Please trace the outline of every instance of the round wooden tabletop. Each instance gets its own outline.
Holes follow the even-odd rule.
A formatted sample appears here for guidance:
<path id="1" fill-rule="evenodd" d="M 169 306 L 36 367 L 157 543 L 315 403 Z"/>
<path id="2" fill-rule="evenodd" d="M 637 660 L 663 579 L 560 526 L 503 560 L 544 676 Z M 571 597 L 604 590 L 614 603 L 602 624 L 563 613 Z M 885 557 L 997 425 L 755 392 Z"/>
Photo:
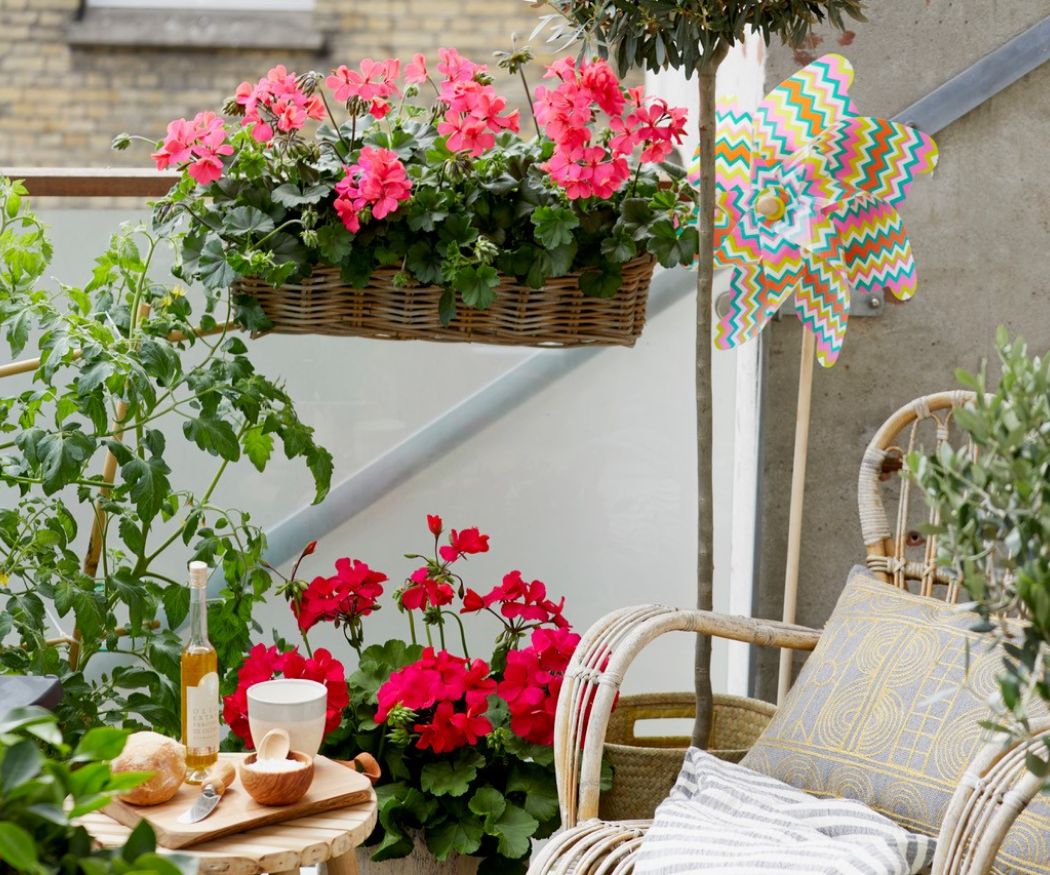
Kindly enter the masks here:
<path id="1" fill-rule="evenodd" d="M 227 875 L 257 875 L 264 872 L 279 875 L 297 872 L 300 866 L 310 866 L 326 861 L 330 875 L 356 875 L 357 869 L 354 850 L 368 838 L 376 822 L 377 809 L 374 795 L 370 801 L 345 808 L 300 818 L 209 841 L 178 851 L 196 857 L 199 861 L 198 873 L 223 873 Z M 96 840 L 105 847 L 120 847 L 132 831 L 101 812 L 95 812 L 79 820 Z"/>

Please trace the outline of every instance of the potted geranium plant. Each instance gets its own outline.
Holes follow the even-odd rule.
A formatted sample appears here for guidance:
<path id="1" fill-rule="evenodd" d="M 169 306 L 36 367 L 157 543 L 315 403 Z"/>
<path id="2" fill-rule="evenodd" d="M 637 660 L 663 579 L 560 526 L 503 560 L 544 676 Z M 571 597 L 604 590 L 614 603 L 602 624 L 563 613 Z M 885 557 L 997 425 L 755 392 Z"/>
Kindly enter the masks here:
<path id="1" fill-rule="evenodd" d="M 482 594 L 466 586 L 459 572 L 470 556 L 489 551 L 489 537 L 475 528 L 452 530 L 442 544 L 444 528 L 440 516 L 427 516 L 434 547 L 428 555 L 408 554 L 421 564 L 393 593 L 393 604 L 407 617 L 409 637 L 365 646 L 365 621 L 379 607 L 388 577 L 359 560 L 339 559 L 333 575 L 302 582 L 294 571 L 283 588 L 301 631 L 306 655 L 282 642 L 273 646 L 257 645 L 241 667 L 239 688 L 225 700 L 225 721 L 244 742 L 252 744 L 246 717 L 246 688 L 281 671 L 287 676 L 307 677 L 329 684 L 329 721 L 322 753 L 342 760 L 367 752 L 380 763 L 379 823 L 361 863 L 366 867 L 401 858 L 413 858 L 407 871 L 426 871 L 439 862 L 445 871 L 525 872 L 533 839 L 547 837 L 559 824 L 552 751 L 554 716 L 563 673 L 579 640 L 564 615 L 564 599 L 552 600 L 543 583 L 511 570 L 499 585 Z M 326 649 L 310 647 L 309 632 L 322 622 L 335 624 L 356 656 L 357 668 L 345 682 L 343 668 Z M 463 620 L 488 618 L 496 634 L 479 659 Z"/>
<path id="2" fill-rule="evenodd" d="M 443 48 L 433 71 L 421 53 L 406 64 L 394 58 L 300 76 L 278 65 L 255 83 L 242 82 L 221 117 L 210 111 L 173 121 L 153 156 L 158 167 L 183 169 L 182 179 L 156 207 L 159 222 L 187 221 L 183 271 L 209 288 L 233 286 L 242 294 L 237 319 L 254 330 L 493 342 L 531 345 L 632 344 L 641 330 L 654 259 L 666 267 L 690 264 L 697 253 L 697 233 L 690 221 L 694 197 L 681 169 L 665 161 L 686 130 L 685 112 L 623 86 L 605 60 L 564 59 L 552 64 L 530 102 L 530 124 L 497 93 L 487 67 Z M 522 76 L 528 51 L 505 54 L 500 65 Z"/>

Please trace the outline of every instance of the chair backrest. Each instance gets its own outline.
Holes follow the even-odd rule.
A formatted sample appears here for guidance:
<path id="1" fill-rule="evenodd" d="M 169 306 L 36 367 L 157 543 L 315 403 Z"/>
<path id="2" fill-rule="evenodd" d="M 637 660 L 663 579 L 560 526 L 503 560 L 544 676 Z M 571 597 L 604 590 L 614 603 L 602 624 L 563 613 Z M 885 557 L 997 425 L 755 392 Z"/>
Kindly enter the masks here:
<path id="1" fill-rule="evenodd" d="M 859 514 L 868 567 L 875 575 L 899 588 L 926 596 L 941 597 L 952 604 L 958 601 L 961 588 L 948 570 L 937 565 L 937 538 L 920 531 L 921 522 L 937 523 L 935 517 L 910 479 L 897 473 L 904 467 L 907 454 L 916 449 L 932 455 L 943 443 L 954 443 L 960 439 L 953 431 L 954 410 L 975 398 L 973 393 L 959 390 L 923 396 L 900 408 L 880 427 L 865 450 L 860 469 L 858 488 Z M 896 510 L 892 518 L 887 507 Z"/>

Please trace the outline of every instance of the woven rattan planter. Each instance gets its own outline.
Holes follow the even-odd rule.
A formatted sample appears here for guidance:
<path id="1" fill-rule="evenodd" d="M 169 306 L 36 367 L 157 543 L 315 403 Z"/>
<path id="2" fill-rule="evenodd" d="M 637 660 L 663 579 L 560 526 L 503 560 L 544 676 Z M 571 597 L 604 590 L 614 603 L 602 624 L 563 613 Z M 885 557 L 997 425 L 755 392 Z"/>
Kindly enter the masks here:
<path id="1" fill-rule="evenodd" d="M 342 280 L 338 267 L 320 266 L 300 282 L 275 289 L 257 277 L 238 280 L 236 291 L 256 297 L 276 333 L 352 336 L 397 340 L 422 340 L 550 347 L 605 345 L 633 346 L 644 326 L 648 293 L 655 261 L 647 254 L 624 264 L 622 287 L 612 299 L 587 296 L 579 290 L 578 273 L 551 279 L 544 288 L 536 290 L 504 277 L 493 305 L 483 310 L 460 306 L 455 319 L 447 326 L 441 324 L 438 314 L 443 289 L 437 286 L 394 286 L 395 270 L 377 271 L 364 288 L 352 288 Z"/>
<path id="2" fill-rule="evenodd" d="M 635 736 L 635 724 L 640 719 L 692 718 L 695 714 L 695 695 L 688 693 L 659 693 L 621 696 L 611 717 L 605 747 L 606 757 L 614 771 L 612 788 L 602 793 L 600 800 L 600 816 L 606 820 L 651 819 L 657 806 L 669 793 L 679 773 L 690 739 L 682 737 Z M 709 753 L 722 759 L 738 763 L 767 725 L 775 712 L 775 706 L 760 700 L 715 694 Z"/>

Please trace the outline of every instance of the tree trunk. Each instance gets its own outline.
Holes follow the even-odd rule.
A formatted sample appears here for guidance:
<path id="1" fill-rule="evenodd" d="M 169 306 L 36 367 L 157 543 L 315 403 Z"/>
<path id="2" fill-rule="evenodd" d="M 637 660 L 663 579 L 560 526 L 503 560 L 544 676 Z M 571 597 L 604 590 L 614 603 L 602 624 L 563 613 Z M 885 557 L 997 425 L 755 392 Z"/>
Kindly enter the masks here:
<path id="1" fill-rule="evenodd" d="M 713 606 L 713 538 L 712 405 L 713 399 L 711 365 L 712 337 L 711 327 L 714 269 L 714 228 L 716 200 L 715 156 L 716 116 L 716 69 L 726 53 L 717 51 L 699 69 L 699 159 L 700 163 L 699 256 L 697 272 L 696 348 L 695 357 L 698 495 L 697 609 L 710 611 Z M 692 740 L 694 745 L 707 748 L 712 720 L 711 643 L 709 636 L 697 636 L 694 665 L 697 706 Z"/>

